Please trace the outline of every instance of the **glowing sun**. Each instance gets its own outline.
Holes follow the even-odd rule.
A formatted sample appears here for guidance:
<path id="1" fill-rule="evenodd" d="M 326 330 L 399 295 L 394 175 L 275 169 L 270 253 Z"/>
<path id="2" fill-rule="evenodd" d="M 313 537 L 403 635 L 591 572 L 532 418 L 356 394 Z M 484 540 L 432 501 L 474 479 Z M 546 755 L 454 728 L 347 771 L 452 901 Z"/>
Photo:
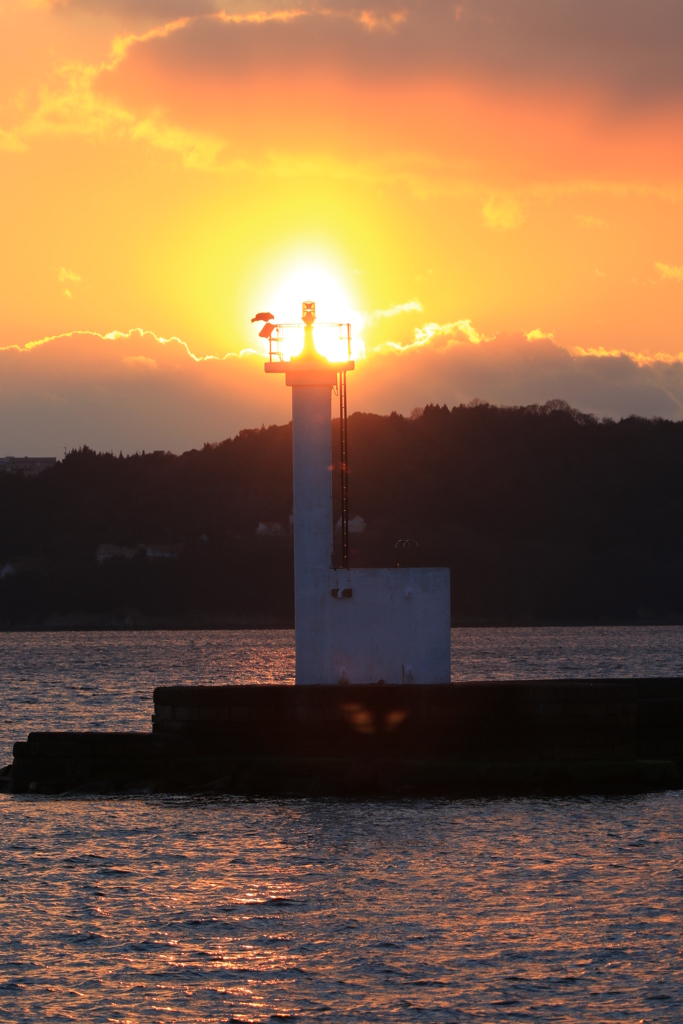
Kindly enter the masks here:
<path id="1" fill-rule="evenodd" d="M 339 332 L 338 324 L 350 323 L 352 332 L 352 358 L 363 358 L 364 346 L 360 334 L 363 318 L 354 308 L 347 294 L 336 277 L 324 268 L 317 266 L 300 266 L 290 272 L 274 291 L 270 300 L 270 308 L 277 322 L 294 325 L 291 330 L 286 330 L 283 351 L 285 359 L 297 355 L 303 346 L 302 301 L 312 301 L 316 302 L 316 325 L 314 331 L 315 344 L 318 351 L 331 361 L 344 361 L 349 357 L 345 332 Z"/>

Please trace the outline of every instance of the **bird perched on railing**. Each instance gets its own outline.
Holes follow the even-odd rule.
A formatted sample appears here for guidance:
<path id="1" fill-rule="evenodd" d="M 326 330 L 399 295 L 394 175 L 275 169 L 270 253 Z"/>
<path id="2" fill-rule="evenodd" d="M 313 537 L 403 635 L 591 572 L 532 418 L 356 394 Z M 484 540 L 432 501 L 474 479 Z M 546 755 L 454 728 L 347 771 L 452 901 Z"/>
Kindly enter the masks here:
<path id="1" fill-rule="evenodd" d="M 274 330 L 276 325 L 268 322 L 274 319 L 273 314 L 268 312 L 260 312 L 250 321 L 253 323 L 259 321 L 266 321 L 258 336 L 269 340 Z"/>

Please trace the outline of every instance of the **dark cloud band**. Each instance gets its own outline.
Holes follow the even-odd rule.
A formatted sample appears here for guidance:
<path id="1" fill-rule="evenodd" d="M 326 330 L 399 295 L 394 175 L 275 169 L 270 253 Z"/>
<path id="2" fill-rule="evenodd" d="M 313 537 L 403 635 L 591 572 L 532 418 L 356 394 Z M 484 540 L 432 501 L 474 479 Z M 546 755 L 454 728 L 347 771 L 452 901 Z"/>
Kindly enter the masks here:
<path id="1" fill-rule="evenodd" d="M 234 75 L 259 70 L 284 75 L 322 69 L 367 78 L 423 76 L 474 79 L 500 85 L 598 92 L 609 98 L 634 104 L 678 99 L 683 92 L 683 5 L 671 0 L 467 0 L 457 4 L 434 0 L 413 0 L 407 4 L 383 5 L 363 9 L 340 3 L 320 9 L 296 5 L 290 17 L 274 16 L 272 10 L 263 19 L 229 20 L 255 11 L 251 5 L 217 15 L 204 15 L 205 8 L 194 1 L 169 0 L 168 15 L 190 15 L 189 24 L 164 38 L 140 43 L 159 61 L 190 72 Z M 165 0 L 155 0 L 151 10 L 160 11 Z M 110 0 L 119 7 L 123 0 Z"/>
<path id="2" fill-rule="evenodd" d="M 132 451 L 159 448 L 181 451 L 232 435 L 244 427 L 289 419 L 291 399 L 284 388 L 272 388 L 263 374 L 263 358 L 255 355 L 196 362 L 182 343 L 162 344 L 154 336 L 135 331 L 120 336 L 64 335 L 26 351 L 0 348 L 0 428 L 8 453 L 57 453 L 61 446 L 78 447 L 85 443 L 101 450 Z M 636 415 L 683 419 L 683 361 L 659 362 L 641 366 L 628 356 L 574 356 L 545 337 L 530 341 L 523 335 L 500 335 L 486 343 L 453 342 L 443 347 L 428 344 L 399 351 L 379 351 L 359 362 L 350 382 L 351 410 L 410 413 L 413 408 L 431 403 L 455 405 L 477 398 L 501 405 L 544 404 L 548 399 L 562 399 L 582 411 L 617 418 Z"/>

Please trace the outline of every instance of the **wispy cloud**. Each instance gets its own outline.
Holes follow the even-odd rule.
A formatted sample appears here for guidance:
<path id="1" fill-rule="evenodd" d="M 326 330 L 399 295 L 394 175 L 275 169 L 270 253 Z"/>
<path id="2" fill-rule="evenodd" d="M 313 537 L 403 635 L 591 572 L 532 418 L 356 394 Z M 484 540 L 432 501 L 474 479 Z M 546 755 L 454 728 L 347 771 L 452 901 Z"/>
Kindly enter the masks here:
<path id="1" fill-rule="evenodd" d="M 614 348 L 608 349 L 602 346 L 587 347 L 573 346 L 569 351 L 575 356 L 582 358 L 615 359 L 627 359 L 640 367 L 653 367 L 658 365 L 665 366 L 672 366 L 683 362 L 683 352 L 674 353 L 658 352 L 651 354 L 620 348 Z"/>
<path id="2" fill-rule="evenodd" d="M 493 195 L 485 201 L 482 212 L 484 220 L 487 226 L 495 229 L 512 230 L 518 227 L 524 222 L 525 216 L 523 208 L 519 200 L 513 196 L 505 195 Z"/>
<path id="3" fill-rule="evenodd" d="M 435 349 L 445 349 L 464 343 L 475 345 L 488 340 L 485 335 L 478 332 L 472 325 L 468 318 L 443 324 L 431 322 L 415 329 L 411 338 L 403 342 L 387 341 L 375 347 L 374 352 L 388 351 L 403 352 L 428 347 Z"/>
<path id="4" fill-rule="evenodd" d="M 412 312 L 421 312 L 423 307 L 419 300 L 414 299 L 405 303 L 399 304 L 389 308 L 376 310 L 363 316 L 363 326 L 373 326 L 386 319 L 393 318 L 400 315 Z"/>
<path id="5" fill-rule="evenodd" d="M 73 270 L 70 270 L 64 267 L 61 267 L 58 272 L 58 280 L 61 282 L 69 282 L 76 283 L 81 281 L 81 275 Z"/>
<path id="6" fill-rule="evenodd" d="M 531 342 L 533 341 L 546 340 L 554 341 L 554 333 L 536 328 L 526 333 L 527 340 Z"/>
<path id="7" fill-rule="evenodd" d="M 131 35 L 116 38 L 113 42 L 109 59 L 103 63 L 92 65 L 75 62 L 62 65 L 39 91 L 37 101 L 31 110 L 11 128 L 0 131 L 0 149 L 17 153 L 25 152 L 31 142 L 42 137 L 84 136 L 110 142 L 126 140 L 132 142 L 142 141 L 161 149 L 177 153 L 186 167 L 207 170 L 216 168 L 225 145 L 224 140 L 204 132 L 191 131 L 176 124 L 158 109 L 141 117 L 124 104 L 103 94 L 97 87 L 99 78 L 122 63 L 133 45 L 167 37 L 187 24 L 187 17 L 152 30 L 139 36 Z"/>
<path id="8" fill-rule="evenodd" d="M 81 276 L 76 272 L 63 267 L 61 267 L 57 273 L 58 281 L 63 284 L 66 283 L 72 285 L 81 283 Z M 63 295 L 70 300 L 73 297 L 71 289 L 68 286 L 63 289 Z"/>
<path id="9" fill-rule="evenodd" d="M 663 280 L 674 281 L 683 281 L 683 265 L 672 265 L 656 262 L 655 267 Z"/>
<path id="10" fill-rule="evenodd" d="M 27 148 L 26 143 L 14 132 L 0 129 L 0 151 L 19 153 L 24 152 Z"/>

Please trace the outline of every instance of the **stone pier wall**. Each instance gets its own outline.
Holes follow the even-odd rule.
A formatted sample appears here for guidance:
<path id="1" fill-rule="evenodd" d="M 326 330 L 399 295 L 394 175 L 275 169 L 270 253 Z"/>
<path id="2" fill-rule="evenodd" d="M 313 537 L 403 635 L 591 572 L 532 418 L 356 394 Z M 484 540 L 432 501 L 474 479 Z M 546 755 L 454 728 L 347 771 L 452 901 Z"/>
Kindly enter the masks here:
<path id="1" fill-rule="evenodd" d="M 683 787 L 683 679 L 642 679 L 636 680 L 497 682 L 433 685 L 160 687 L 155 692 L 152 733 L 31 733 L 26 742 L 15 743 L 13 765 L 0 775 L 0 787 L 13 792 L 197 792 L 257 795 L 375 797 L 599 793 L 623 793 Z"/>
<path id="2" fill-rule="evenodd" d="M 484 682 L 442 685 L 299 687 L 274 686 L 162 687 L 154 691 L 154 733 L 220 738 L 226 749 L 240 754 L 292 756 L 342 756 L 370 754 L 395 757 L 504 760 L 517 762 L 577 760 L 584 761 L 683 756 L 683 680 L 566 680 L 522 682 Z"/>

